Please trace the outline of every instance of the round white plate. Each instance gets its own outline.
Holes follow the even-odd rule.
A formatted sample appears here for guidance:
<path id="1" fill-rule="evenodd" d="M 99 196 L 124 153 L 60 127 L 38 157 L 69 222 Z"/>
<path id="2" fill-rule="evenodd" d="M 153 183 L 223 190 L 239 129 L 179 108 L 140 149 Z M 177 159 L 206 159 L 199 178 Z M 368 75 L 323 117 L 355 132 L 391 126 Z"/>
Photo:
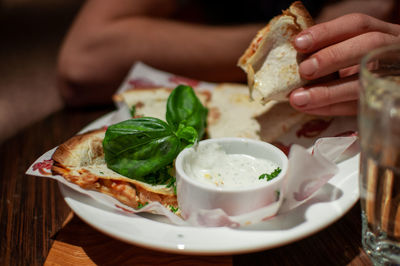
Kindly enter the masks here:
<path id="1" fill-rule="evenodd" d="M 65 200 L 71 209 L 84 221 L 103 233 L 128 243 L 152 249 L 181 254 L 216 255 L 245 253 L 268 249 L 284 245 L 306 237 L 325 228 L 343 216 L 359 199 L 358 180 L 358 174 L 359 154 L 338 164 L 339 172 L 311 198 L 302 205 L 293 210 L 275 217 L 267 221 L 237 229 L 220 227 L 212 228 L 181 226 L 171 225 L 165 218 L 155 215 L 148 214 L 133 216 L 128 216 L 107 207 L 82 194 L 71 189 L 64 185 L 59 185 Z M 88 125 L 84 130 L 95 128 L 105 124 L 112 115 L 112 113 Z"/>

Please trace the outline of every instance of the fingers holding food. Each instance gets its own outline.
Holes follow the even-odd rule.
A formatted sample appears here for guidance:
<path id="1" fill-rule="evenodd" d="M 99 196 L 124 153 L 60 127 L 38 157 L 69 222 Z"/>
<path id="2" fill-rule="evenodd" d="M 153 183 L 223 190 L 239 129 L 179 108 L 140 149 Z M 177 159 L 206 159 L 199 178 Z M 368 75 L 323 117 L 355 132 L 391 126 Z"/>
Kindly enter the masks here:
<path id="1" fill-rule="evenodd" d="M 298 110 L 306 113 L 320 115 L 354 115 L 357 111 L 357 106 L 353 104 L 356 103 L 359 96 L 359 83 L 356 76 L 352 76 L 344 78 L 338 80 L 334 80 L 326 83 L 312 85 L 294 90 L 290 95 L 290 102 L 293 107 Z"/>

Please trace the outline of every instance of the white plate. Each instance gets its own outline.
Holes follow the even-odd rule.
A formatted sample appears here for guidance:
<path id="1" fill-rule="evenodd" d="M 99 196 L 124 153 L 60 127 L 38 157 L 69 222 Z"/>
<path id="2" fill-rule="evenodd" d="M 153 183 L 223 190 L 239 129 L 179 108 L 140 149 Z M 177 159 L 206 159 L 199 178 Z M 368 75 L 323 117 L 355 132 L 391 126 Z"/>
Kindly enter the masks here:
<path id="1" fill-rule="evenodd" d="M 339 163 L 339 172 L 326 185 L 304 204 L 291 211 L 277 216 L 267 221 L 237 229 L 227 228 L 212 228 L 177 226 L 170 224 L 165 219 L 158 216 L 149 214 L 132 217 L 113 210 L 61 184 L 60 189 L 69 207 L 84 221 L 105 234 L 128 243 L 152 249 L 181 254 L 216 255 L 245 253 L 268 249 L 284 245 L 306 237 L 321 230 L 338 220 L 357 202 L 359 197 L 358 182 L 358 171 L 359 157 L 358 155 Z M 110 119 L 110 114 L 96 121 L 83 130 L 95 128 L 100 126 Z"/>

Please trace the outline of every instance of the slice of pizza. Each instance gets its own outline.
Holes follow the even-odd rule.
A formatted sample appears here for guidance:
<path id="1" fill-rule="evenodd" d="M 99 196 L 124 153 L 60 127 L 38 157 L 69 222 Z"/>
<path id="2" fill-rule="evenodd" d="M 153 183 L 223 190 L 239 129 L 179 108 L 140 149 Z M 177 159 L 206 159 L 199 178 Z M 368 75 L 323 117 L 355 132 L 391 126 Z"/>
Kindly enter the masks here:
<path id="1" fill-rule="evenodd" d="M 131 115 L 134 117 L 141 117 L 145 116 L 157 118 L 165 121 L 165 112 L 168 98 L 173 89 L 171 88 L 159 87 L 161 88 L 135 88 L 129 89 L 119 94 L 114 95 L 113 98 L 114 102 L 121 103 L 127 106 L 129 110 L 132 110 Z M 196 91 L 196 95 L 205 107 L 210 100 L 211 96 L 211 92 L 205 90 L 201 91 Z"/>
<path id="2" fill-rule="evenodd" d="M 252 41 L 250 45 L 238 61 L 238 66 L 242 68 L 247 74 L 247 78 L 251 97 L 266 104 L 269 100 L 288 101 L 288 96 L 292 90 L 305 84 L 307 81 L 301 78 L 298 70 L 300 62 L 305 58 L 305 55 L 298 53 L 292 43 L 295 36 L 303 30 L 313 25 L 313 19 L 300 1 L 296 1 L 286 10 L 281 14 L 271 19 L 267 26 L 260 30 Z"/>
<path id="3" fill-rule="evenodd" d="M 265 113 L 274 105 L 274 102 L 264 105 L 255 101 L 251 101 L 248 92 L 248 87 L 240 84 L 226 83 L 217 86 L 212 92 L 211 100 L 208 104 L 209 112 L 208 118 L 207 133 L 210 138 L 231 137 L 239 137 L 256 139 L 260 139 L 261 126 L 257 121 L 256 117 Z"/>
<path id="4" fill-rule="evenodd" d="M 196 91 L 197 95 L 202 102 L 209 110 L 206 130 L 208 138 L 231 137 L 239 137 L 256 139 L 271 142 L 289 131 L 294 126 L 313 117 L 297 111 L 290 106 L 288 102 L 282 103 L 273 100 L 266 104 L 262 104 L 249 98 L 248 86 L 242 84 L 230 83 L 221 83 L 211 91 Z M 150 116 L 165 120 L 165 108 L 168 97 L 172 89 L 166 88 L 132 89 L 114 96 L 115 101 L 123 102 L 130 109 L 135 109 L 135 117 Z"/>
<path id="5" fill-rule="evenodd" d="M 312 116 L 301 113 L 292 108 L 288 102 L 283 102 L 271 101 L 266 104 L 262 104 L 259 102 L 250 100 L 247 86 L 239 84 L 232 84 L 226 83 L 218 86 L 213 90 L 211 99 L 208 105 L 209 111 L 207 132 L 210 138 L 229 137 L 240 137 L 258 139 L 268 142 L 272 142 L 289 131 L 292 127 L 312 118 Z"/>
<path id="6" fill-rule="evenodd" d="M 104 157 L 104 153 L 102 144 L 105 134 L 106 129 L 100 129 L 74 136 L 58 147 L 52 157 L 54 163 L 52 167 L 52 173 L 61 175 L 67 180 L 78 185 L 82 188 L 96 190 L 114 197 L 124 204 L 134 208 L 138 208 L 154 201 L 159 202 L 166 207 L 172 209 L 176 209 L 178 205 L 177 200 L 173 186 L 165 185 L 154 185 L 128 178 L 117 173 L 107 167 Z"/>

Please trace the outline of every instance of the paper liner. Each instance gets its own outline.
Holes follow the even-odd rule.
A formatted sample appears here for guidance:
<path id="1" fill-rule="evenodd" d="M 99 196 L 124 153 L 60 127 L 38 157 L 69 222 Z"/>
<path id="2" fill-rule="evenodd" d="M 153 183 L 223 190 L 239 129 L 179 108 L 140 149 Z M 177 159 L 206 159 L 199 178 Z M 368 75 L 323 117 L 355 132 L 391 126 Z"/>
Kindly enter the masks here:
<path id="1" fill-rule="evenodd" d="M 148 212 L 162 215 L 168 218 L 170 222 L 177 225 L 196 226 L 219 226 L 238 227 L 253 224 L 291 210 L 306 201 L 335 175 L 338 171 L 337 163 L 341 161 L 356 155 L 359 151 L 356 130 L 356 118 L 339 117 L 334 119 L 327 129 L 322 132 L 317 136 L 331 136 L 320 138 L 306 138 L 297 132 L 304 129 L 304 125 L 300 125 L 281 137 L 275 144 L 284 150 L 289 151 L 289 168 L 285 179 L 285 187 L 281 190 L 279 200 L 267 206 L 248 213 L 236 216 L 228 216 L 222 209 L 208 210 L 199 210 L 193 213 L 185 220 L 157 202 L 152 202 L 138 210 L 125 205 L 114 198 L 96 191 L 83 189 L 58 175 L 53 176 L 50 171 L 52 162 L 51 158 L 56 148 L 52 149 L 41 156 L 30 166 L 25 174 L 37 176 L 52 178 L 76 191 L 80 192 L 105 205 L 129 215 L 135 215 L 142 212 Z M 203 82 L 181 77 L 154 69 L 141 63 L 136 63 L 117 92 L 121 92 L 136 85 L 157 87 L 162 86 L 172 87 L 184 83 L 196 88 L 212 90 L 217 84 Z M 119 106 L 119 110 L 80 131 L 82 132 L 119 122 L 129 118 L 129 112 L 123 106 Z"/>

